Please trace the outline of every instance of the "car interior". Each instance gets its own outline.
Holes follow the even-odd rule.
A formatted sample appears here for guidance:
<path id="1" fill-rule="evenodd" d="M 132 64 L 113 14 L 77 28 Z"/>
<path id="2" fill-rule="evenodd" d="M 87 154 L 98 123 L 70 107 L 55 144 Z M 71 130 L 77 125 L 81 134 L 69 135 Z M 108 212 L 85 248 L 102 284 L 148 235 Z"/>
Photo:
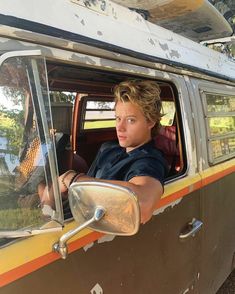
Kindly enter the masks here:
<path id="1" fill-rule="evenodd" d="M 59 175 L 69 169 L 74 169 L 80 172 L 86 172 L 93 161 L 102 143 L 108 141 L 117 140 L 115 129 L 113 90 L 114 86 L 124 80 L 131 79 L 140 79 L 140 76 L 123 74 L 109 71 L 105 71 L 62 64 L 56 64 L 48 62 L 47 65 L 53 124 L 56 134 L 56 144 Z M 181 123 L 177 98 L 177 90 L 174 85 L 166 81 L 156 80 L 161 89 L 161 97 L 163 105 L 163 115 L 160 128 L 158 133 L 154 140 L 156 147 L 161 150 L 169 166 L 169 174 L 167 179 L 169 179 L 183 173 L 186 167 L 182 134 L 180 135 Z M 66 96 L 73 96 L 73 101 L 60 98 Z"/>

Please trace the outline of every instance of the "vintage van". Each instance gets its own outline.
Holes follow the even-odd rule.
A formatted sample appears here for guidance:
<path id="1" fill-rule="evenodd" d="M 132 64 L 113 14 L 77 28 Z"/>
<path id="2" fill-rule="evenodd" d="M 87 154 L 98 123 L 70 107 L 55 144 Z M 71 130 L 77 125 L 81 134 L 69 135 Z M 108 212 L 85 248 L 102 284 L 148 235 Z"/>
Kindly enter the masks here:
<path id="1" fill-rule="evenodd" d="M 15 1 L 2 0 L 0 11 L 0 222 L 0 276 L 1 294 L 25 293 L 139 293 L 180 294 L 186 293 L 215 294 L 235 265 L 235 64 L 225 56 L 192 41 L 144 20 L 139 14 L 106 0 L 98 1 L 67 0 Z M 165 181 L 165 190 L 152 218 L 147 224 L 139 226 L 139 210 L 135 195 L 131 191 L 115 185 L 85 182 L 71 185 L 69 202 L 62 201 L 57 182 L 58 175 L 69 169 L 86 172 L 103 142 L 116 139 L 112 88 L 121 81 L 136 78 L 153 80 L 160 85 L 163 108 L 162 128 L 155 140 L 157 148 L 162 150 L 169 165 L 169 174 Z M 42 206 L 39 197 L 41 186 L 48 184 L 55 199 L 55 208 Z"/>

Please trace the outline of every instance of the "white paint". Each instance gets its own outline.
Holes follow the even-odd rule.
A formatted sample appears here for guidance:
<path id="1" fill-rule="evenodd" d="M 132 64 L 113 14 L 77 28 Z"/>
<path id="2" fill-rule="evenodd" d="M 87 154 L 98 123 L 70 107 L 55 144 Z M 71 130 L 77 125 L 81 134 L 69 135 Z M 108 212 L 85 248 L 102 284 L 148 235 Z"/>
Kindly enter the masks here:
<path id="1" fill-rule="evenodd" d="M 169 73 L 168 75 L 165 71 L 164 73 L 164 78 L 169 79 L 170 79 Z"/>
<path id="2" fill-rule="evenodd" d="M 106 242 L 108 242 L 113 241 L 116 236 L 117 235 L 105 235 L 99 239 L 98 240 L 97 242 L 100 244 Z M 95 243 L 93 242 L 91 243 L 90 243 L 84 246 L 83 249 L 85 252 L 89 249 L 93 247 Z"/>
<path id="3" fill-rule="evenodd" d="M 90 293 L 93 294 L 103 294 L 103 290 L 101 286 L 97 283 L 91 290 Z"/>
<path id="4" fill-rule="evenodd" d="M 173 208 L 174 206 L 179 204 L 181 202 L 182 198 L 181 198 L 177 200 L 173 202 L 172 202 L 169 204 L 158 209 L 153 212 L 153 215 L 157 215 L 161 213 L 163 213 L 166 208 L 171 207 Z"/>
<path id="5" fill-rule="evenodd" d="M 7 15 L 45 25 L 89 38 L 129 50 L 162 59 L 167 59 L 168 62 L 175 61 L 188 66 L 193 66 L 204 70 L 208 70 L 220 74 L 222 73 L 231 79 L 235 79 L 235 65 L 228 57 L 215 51 L 174 33 L 161 27 L 143 20 L 138 14 L 126 8 L 106 0 L 107 11 L 105 15 L 82 6 L 83 1 L 79 1 L 80 6 L 70 1 L 60 0 L 43 0 L 39 1 L 33 0 L 24 0 L 24 6 L 17 0 L 1 0 L 1 13 Z M 155 42 L 155 47 L 148 40 L 149 38 Z M 50 35 L 50 29 L 46 32 Z M 81 18 L 83 22 L 81 25 Z"/>
<path id="6" fill-rule="evenodd" d="M 188 76 L 184 76 L 186 82 L 189 82 L 190 80 Z M 193 86 L 194 87 L 195 87 L 194 83 Z"/>
<path id="7" fill-rule="evenodd" d="M 83 248 L 85 252 L 89 249 L 94 246 L 94 242 L 90 243 L 84 246 Z"/>
<path id="8" fill-rule="evenodd" d="M 189 288 L 185 290 L 182 294 L 184 294 L 188 293 L 190 289 Z"/>
<path id="9" fill-rule="evenodd" d="M 117 235 L 104 235 L 104 236 L 99 239 L 98 238 L 98 243 L 101 244 L 101 243 L 113 241 L 116 236 Z"/>

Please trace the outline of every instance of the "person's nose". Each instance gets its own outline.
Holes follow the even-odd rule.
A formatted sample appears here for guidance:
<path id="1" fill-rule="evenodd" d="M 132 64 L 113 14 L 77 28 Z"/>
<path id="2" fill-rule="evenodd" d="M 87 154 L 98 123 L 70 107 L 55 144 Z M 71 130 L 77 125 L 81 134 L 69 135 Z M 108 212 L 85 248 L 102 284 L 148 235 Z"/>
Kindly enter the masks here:
<path id="1" fill-rule="evenodd" d="M 125 120 L 121 120 L 123 119 L 119 120 L 116 124 L 116 128 L 118 132 L 124 132 L 126 129 Z"/>

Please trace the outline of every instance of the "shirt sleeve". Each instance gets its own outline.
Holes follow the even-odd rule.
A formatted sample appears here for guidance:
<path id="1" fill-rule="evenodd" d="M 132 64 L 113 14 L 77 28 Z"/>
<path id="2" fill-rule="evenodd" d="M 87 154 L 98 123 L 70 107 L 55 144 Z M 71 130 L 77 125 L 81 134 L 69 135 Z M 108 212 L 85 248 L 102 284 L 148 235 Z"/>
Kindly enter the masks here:
<path id="1" fill-rule="evenodd" d="M 126 181 L 128 181 L 132 178 L 138 176 L 148 176 L 152 177 L 156 179 L 164 186 L 164 180 L 166 176 L 167 172 L 167 168 L 166 164 L 162 158 L 161 157 L 157 158 L 153 158 L 149 157 L 150 158 L 145 158 L 137 159 L 130 167 L 127 173 L 126 174 Z"/>

